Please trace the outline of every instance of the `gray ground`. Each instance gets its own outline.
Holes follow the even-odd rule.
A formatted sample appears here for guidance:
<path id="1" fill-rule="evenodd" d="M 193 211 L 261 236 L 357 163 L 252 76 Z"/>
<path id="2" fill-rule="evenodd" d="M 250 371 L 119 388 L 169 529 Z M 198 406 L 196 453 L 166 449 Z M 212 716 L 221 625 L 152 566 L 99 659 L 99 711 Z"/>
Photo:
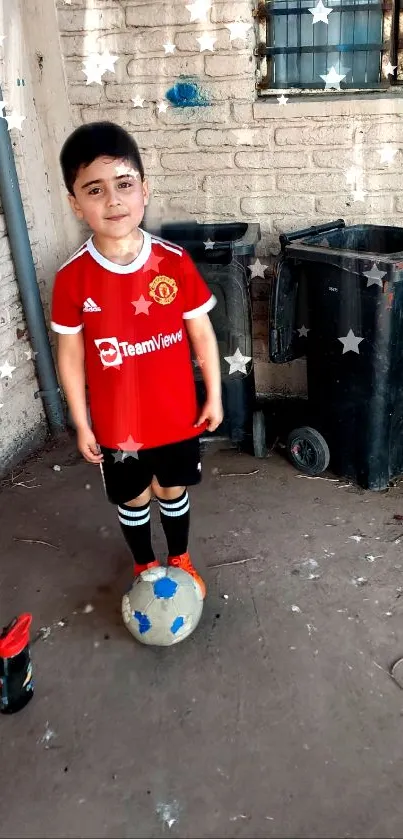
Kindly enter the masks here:
<path id="1" fill-rule="evenodd" d="M 152 649 L 136 644 L 120 621 L 120 599 L 131 578 L 130 557 L 121 537 L 115 511 L 104 499 L 99 470 L 77 457 L 73 441 L 69 439 L 33 458 L 1 491 L 0 621 L 4 625 L 15 613 L 28 610 L 34 615 L 34 632 L 49 627 L 32 646 L 37 689 L 33 701 L 16 716 L 0 718 L 1 776 L 0 837 L 163 837 L 403 837 L 403 692 L 388 674 L 388 668 L 403 652 L 403 535 L 403 523 L 392 517 L 403 513 L 401 484 L 378 496 L 338 482 L 304 479 L 277 454 L 262 462 L 231 451 L 208 453 L 204 461 L 204 483 L 193 491 L 193 556 L 206 571 L 209 593 L 201 623 L 192 638 L 170 649 Z M 229 477 L 224 473 L 256 470 L 258 474 Z M 158 550 L 164 545 L 158 528 Z M 215 564 L 235 563 L 215 570 Z"/>

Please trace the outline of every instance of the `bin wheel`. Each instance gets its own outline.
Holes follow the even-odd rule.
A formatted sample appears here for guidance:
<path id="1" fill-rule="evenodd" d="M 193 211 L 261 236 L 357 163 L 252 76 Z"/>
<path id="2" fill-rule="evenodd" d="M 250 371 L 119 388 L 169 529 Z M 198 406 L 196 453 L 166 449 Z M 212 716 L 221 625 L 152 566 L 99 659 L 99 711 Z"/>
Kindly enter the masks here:
<path id="1" fill-rule="evenodd" d="M 260 458 L 264 458 L 268 455 L 268 450 L 266 442 L 266 431 L 264 411 L 258 410 L 253 413 L 253 446 L 254 456 Z"/>
<path id="2" fill-rule="evenodd" d="M 293 430 L 289 435 L 286 444 L 286 449 L 289 459 L 295 467 L 306 474 L 313 476 L 318 475 L 327 469 L 330 459 L 330 451 L 325 439 L 318 431 L 308 426 L 304 426 Z"/>

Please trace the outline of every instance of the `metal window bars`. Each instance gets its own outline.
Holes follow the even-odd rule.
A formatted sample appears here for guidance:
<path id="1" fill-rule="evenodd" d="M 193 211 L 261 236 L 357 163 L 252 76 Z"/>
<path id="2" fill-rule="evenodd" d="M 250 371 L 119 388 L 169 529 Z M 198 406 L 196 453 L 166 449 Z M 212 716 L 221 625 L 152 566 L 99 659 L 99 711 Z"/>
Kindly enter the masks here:
<path id="1" fill-rule="evenodd" d="M 402 45 L 399 39 L 400 0 L 327 0 L 326 7 L 332 9 L 327 24 L 322 21 L 314 24 L 310 10 L 317 5 L 318 0 L 266 0 L 259 3 L 253 14 L 260 26 L 262 38 L 255 52 L 260 60 L 260 79 L 256 84 L 257 90 L 278 89 L 294 89 L 317 90 L 325 89 L 325 81 L 320 77 L 327 74 L 333 66 L 338 74 L 344 76 L 340 83 L 340 89 L 386 89 L 399 83 L 397 70 L 386 78 L 382 72 L 382 58 L 384 53 L 392 66 L 398 65 L 398 53 Z"/>

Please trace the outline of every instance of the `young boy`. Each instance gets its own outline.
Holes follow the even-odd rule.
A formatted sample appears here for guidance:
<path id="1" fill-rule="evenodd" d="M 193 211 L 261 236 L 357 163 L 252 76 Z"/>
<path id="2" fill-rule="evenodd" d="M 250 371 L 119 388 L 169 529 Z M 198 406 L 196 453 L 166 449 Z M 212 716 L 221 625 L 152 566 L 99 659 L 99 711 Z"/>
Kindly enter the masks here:
<path id="1" fill-rule="evenodd" d="M 77 448 L 89 463 L 100 464 L 107 498 L 116 505 L 123 534 L 134 558 L 134 575 L 157 564 L 151 543 L 150 504 L 152 492 L 156 496 L 168 545 L 168 564 L 183 568 L 197 580 L 205 596 L 205 583 L 193 566 L 188 552 L 189 502 L 187 487 L 202 480 L 198 434 L 206 429 L 213 432 L 223 420 L 218 347 L 208 314 L 216 301 L 187 253 L 179 246 L 144 232 L 139 226 L 150 194 L 137 144 L 126 131 L 110 122 L 98 122 L 78 127 L 63 144 L 60 160 L 70 204 L 77 218 L 86 222 L 94 233 L 58 271 L 53 290 L 51 326 L 58 335 L 57 358 L 60 378 L 77 432 Z M 201 367 L 207 395 L 203 410 L 198 414 L 189 338 Z M 89 396 L 91 427 L 87 416 L 86 385 Z"/>

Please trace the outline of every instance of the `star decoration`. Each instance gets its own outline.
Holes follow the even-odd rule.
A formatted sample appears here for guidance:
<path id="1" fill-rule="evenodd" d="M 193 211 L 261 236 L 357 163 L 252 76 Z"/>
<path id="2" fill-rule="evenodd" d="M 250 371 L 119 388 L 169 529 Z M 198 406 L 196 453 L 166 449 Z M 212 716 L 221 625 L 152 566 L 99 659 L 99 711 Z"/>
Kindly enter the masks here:
<path id="1" fill-rule="evenodd" d="M 350 351 L 354 352 L 359 354 L 358 344 L 363 340 L 365 340 L 361 337 L 354 336 L 354 332 L 350 329 L 346 337 L 339 337 L 338 339 L 343 345 L 343 354 L 344 354 Z"/>
<path id="2" fill-rule="evenodd" d="M 208 34 L 204 34 L 196 39 L 200 46 L 200 52 L 208 50 L 214 51 L 214 44 L 217 39 L 213 37 Z"/>
<path id="3" fill-rule="evenodd" d="M 166 55 L 171 54 L 173 54 L 176 48 L 176 45 L 172 43 L 167 43 L 163 45 L 165 52 Z"/>
<path id="4" fill-rule="evenodd" d="M 162 101 L 158 103 L 158 112 L 160 113 L 164 113 L 167 111 L 168 107 L 168 103 L 163 101 Z"/>
<path id="5" fill-rule="evenodd" d="M 149 316 L 149 308 L 152 304 L 152 301 L 147 301 L 142 293 L 137 301 L 132 301 L 132 303 L 135 307 L 135 315 L 143 313 Z"/>
<path id="6" fill-rule="evenodd" d="M 159 265 L 161 261 L 163 261 L 164 257 L 158 256 L 153 250 L 144 267 L 145 270 L 151 270 L 155 271 L 159 274 Z"/>
<path id="7" fill-rule="evenodd" d="M 354 185 L 362 173 L 362 171 L 359 167 L 352 166 L 345 174 L 346 180 L 348 184 L 353 185 Z"/>
<path id="8" fill-rule="evenodd" d="M 394 75 L 394 71 L 397 69 L 397 65 L 393 66 L 391 64 L 390 59 L 386 65 L 385 64 L 384 70 L 384 74 L 387 78 L 390 75 Z"/>
<path id="9" fill-rule="evenodd" d="M 203 242 L 203 243 L 205 247 L 205 250 L 213 250 L 214 248 L 215 243 L 213 240 L 209 239 Z"/>
<path id="10" fill-rule="evenodd" d="M 356 202 L 362 202 L 364 201 L 367 194 L 363 189 L 357 189 L 352 192 L 353 201 Z"/>
<path id="11" fill-rule="evenodd" d="M 326 8 L 321 0 L 317 4 L 314 8 L 309 8 L 309 12 L 313 15 L 312 23 L 314 24 L 318 22 L 323 22 L 328 24 L 328 15 L 332 12 L 332 8 Z"/>
<path id="12" fill-rule="evenodd" d="M 251 357 L 243 356 L 239 348 L 239 346 L 233 356 L 224 357 L 227 362 L 230 366 L 229 373 L 230 375 L 236 372 L 247 373 L 246 366 L 251 360 Z"/>
<path id="13" fill-rule="evenodd" d="M 18 111 L 13 110 L 10 115 L 5 117 L 8 125 L 9 130 L 16 128 L 21 131 L 22 129 L 22 122 L 27 118 L 17 112 Z"/>
<path id="14" fill-rule="evenodd" d="M 91 82 L 102 84 L 102 76 L 106 71 L 115 72 L 114 64 L 115 64 L 119 57 L 111 54 L 108 50 L 104 50 L 103 53 L 92 53 L 83 61 L 83 71 L 87 78 L 86 85 L 93 83 Z"/>
<path id="15" fill-rule="evenodd" d="M 121 451 L 121 457 L 120 459 L 122 463 L 127 457 L 133 457 L 138 460 L 138 451 L 143 447 L 143 443 L 136 443 L 133 438 L 130 434 L 127 439 L 121 443 L 118 443 L 118 447 Z"/>
<path id="16" fill-rule="evenodd" d="M 286 97 L 284 94 L 279 97 L 277 97 L 277 98 L 279 105 L 279 106 L 283 106 L 287 105 L 287 104 L 289 97 Z"/>
<path id="17" fill-rule="evenodd" d="M 370 270 L 371 271 L 363 272 L 363 276 L 367 277 L 367 287 L 370 287 L 372 285 L 378 285 L 383 289 L 383 284 L 382 280 L 386 275 L 387 272 L 380 271 L 378 267 L 376 262 L 374 262 Z"/>
<path id="18" fill-rule="evenodd" d="M 33 351 L 30 347 L 30 349 L 26 351 L 24 351 L 24 353 L 26 356 L 27 360 L 34 360 L 36 356 L 38 353 L 37 351 Z"/>
<path id="19" fill-rule="evenodd" d="M 196 0 L 190 5 L 186 5 L 186 8 L 190 11 L 191 17 L 191 22 L 196 21 L 207 20 L 207 13 L 210 9 L 212 4 L 210 0 Z"/>
<path id="20" fill-rule="evenodd" d="M 310 330 L 311 329 L 307 328 L 303 325 L 297 330 L 298 332 L 300 337 L 307 337 Z"/>
<path id="21" fill-rule="evenodd" d="M 398 150 L 398 149 L 390 146 L 386 146 L 377 152 L 380 154 L 380 163 L 386 163 L 389 165 L 393 162 Z"/>
<path id="22" fill-rule="evenodd" d="M 246 40 L 247 36 L 247 33 L 252 26 L 252 24 L 245 23 L 241 22 L 236 22 L 225 25 L 230 32 L 230 41 L 238 39 Z"/>
<path id="23" fill-rule="evenodd" d="M 340 83 L 346 76 L 346 74 L 338 74 L 334 66 L 332 66 L 327 74 L 319 76 L 325 81 L 325 89 L 335 89 L 340 90 Z"/>
<path id="24" fill-rule="evenodd" d="M 195 367 L 195 368 L 199 367 L 201 369 L 203 366 L 205 362 L 206 361 L 199 356 L 197 356 L 197 359 L 193 359 L 193 364 Z"/>
<path id="25" fill-rule="evenodd" d="M 131 100 L 133 103 L 133 107 L 137 108 L 138 107 L 143 108 L 144 106 L 144 98 L 143 98 L 138 95 L 137 96 L 131 99 Z"/>
<path id="26" fill-rule="evenodd" d="M 115 171 L 117 176 L 130 176 L 136 179 L 140 177 L 140 173 L 132 167 L 128 167 L 126 163 L 121 163 L 115 166 Z"/>
<path id="27" fill-rule="evenodd" d="M 258 277 L 264 277 L 264 270 L 269 267 L 265 264 L 262 264 L 258 258 L 257 258 L 255 262 L 255 263 L 249 265 L 249 268 L 251 272 L 251 278 Z"/>
<path id="28" fill-rule="evenodd" d="M 12 374 L 16 367 L 11 365 L 10 365 L 7 360 L 4 365 L 0 366 L 0 379 L 4 378 L 8 378 L 10 379 L 12 378 Z"/>

